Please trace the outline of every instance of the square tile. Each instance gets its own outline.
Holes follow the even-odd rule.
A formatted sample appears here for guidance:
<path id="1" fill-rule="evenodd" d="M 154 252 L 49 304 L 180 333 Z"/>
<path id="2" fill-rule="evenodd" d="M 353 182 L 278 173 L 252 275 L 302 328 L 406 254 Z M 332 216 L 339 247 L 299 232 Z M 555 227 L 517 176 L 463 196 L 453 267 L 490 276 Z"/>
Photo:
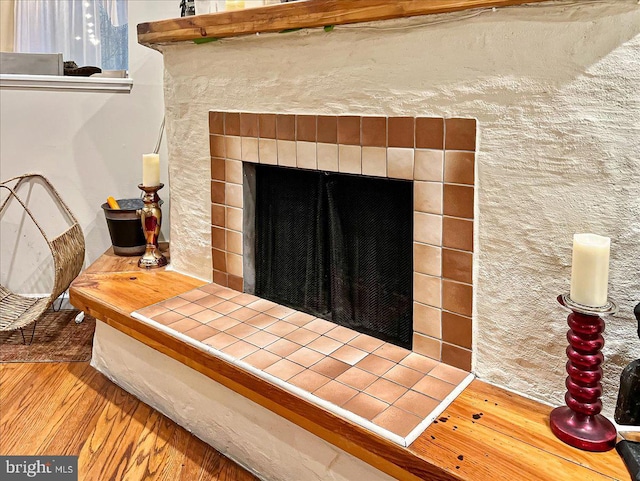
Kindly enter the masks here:
<path id="1" fill-rule="evenodd" d="M 265 349 L 281 357 L 287 357 L 292 353 L 298 350 L 300 346 L 293 342 L 285 339 L 279 339 L 274 342 L 266 347 Z"/>
<path id="2" fill-rule="evenodd" d="M 407 356 L 411 351 L 408 350 L 390 343 L 384 343 L 380 348 L 376 349 L 373 353 L 377 356 L 390 360 L 396 363 L 399 362 Z"/>
<path id="3" fill-rule="evenodd" d="M 335 328 L 336 324 L 320 318 L 316 318 L 304 326 L 306 330 L 307 329 L 320 334 L 324 334 L 329 331 Z"/>
<path id="4" fill-rule="evenodd" d="M 233 302 L 234 302 L 243 306 L 246 306 L 257 300 L 259 300 L 259 298 L 253 295 L 247 293 L 243 293 L 236 297 L 234 297 Z"/>
<path id="5" fill-rule="evenodd" d="M 211 158 L 211 174 L 212 180 L 225 181 L 225 158 Z"/>
<path id="6" fill-rule="evenodd" d="M 441 319 L 441 309 L 436 308 L 422 304 L 418 302 L 413 302 L 413 327 L 414 331 L 437 338 L 442 338 Z"/>
<path id="7" fill-rule="evenodd" d="M 441 402 L 412 390 L 410 390 L 398 399 L 393 405 L 397 407 L 421 417 L 423 419 L 430 415 L 433 411 Z"/>
<path id="8" fill-rule="evenodd" d="M 316 141 L 316 116 L 312 115 L 296 115 L 296 126 L 297 130 L 296 135 L 296 139 L 299 141 L 313 142 L 314 144 Z"/>
<path id="9" fill-rule="evenodd" d="M 435 367 L 429 374 L 429 375 L 450 383 L 456 385 L 460 383 L 468 376 L 469 372 L 450 366 L 446 364 L 442 363 Z"/>
<path id="10" fill-rule="evenodd" d="M 343 343 L 347 343 L 359 335 L 359 333 L 343 326 L 337 326 L 324 334 L 324 335 L 331 338 Z"/>
<path id="11" fill-rule="evenodd" d="M 313 394 L 338 406 L 342 406 L 353 397 L 358 394 L 358 391 L 350 387 L 333 380 L 331 380 L 313 392 Z"/>
<path id="12" fill-rule="evenodd" d="M 391 147 L 387 149 L 387 173 L 388 177 L 409 180 L 414 180 L 414 150 L 410 148 L 397 148 Z"/>
<path id="13" fill-rule="evenodd" d="M 349 341 L 348 344 L 367 352 L 371 353 L 383 345 L 384 341 L 365 334 L 359 334 L 357 337 Z"/>
<path id="14" fill-rule="evenodd" d="M 243 273 L 243 259 L 242 255 L 233 254 L 231 253 L 227 253 L 227 270 L 229 274 L 235 276 L 242 277 Z"/>
<path id="15" fill-rule="evenodd" d="M 471 284 L 472 282 L 472 254 L 469 252 L 447 249 L 442 249 L 442 276 L 445 278 Z"/>
<path id="16" fill-rule="evenodd" d="M 474 169 L 475 161 L 475 152 L 446 151 L 444 163 L 444 181 L 450 183 L 474 185 L 475 175 Z"/>
<path id="17" fill-rule="evenodd" d="M 357 116 L 339 116 L 337 119 L 337 139 L 339 144 L 353 145 L 357 146 L 361 146 L 360 131 L 360 122 L 361 118 Z"/>
<path id="18" fill-rule="evenodd" d="M 362 146 L 383 147 L 387 147 L 387 119 L 384 117 L 362 117 L 361 122 L 361 126 Z"/>
<path id="19" fill-rule="evenodd" d="M 327 377 L 308 369 L 306 369 L 288 380 L 288 382 L 306 391 L 310 392 L 314 391 L 331 380 Z"/>
<path id="20" fill-rule="evenodd" d="M 426 118 L 418 117 L 416 120 L 416 147 L 419 148 L 440 149 L 444 148 L 444 118 Z"/>
<path id="21" fill-rule="evenodd" d="M 297 343 L 302 346 L 306 345 L 310 342 L 320 337 L 320 334 L 308 330 L 304 328 L 298 328 L 298 329 L 286 335 L 285 334 L 285 338 Z"/>
<path id="22" fill-rule="evenodd" d="M 442 340 L 447 343 L 456 345 L 464 348 L 471 349 L 472 347 L 472 335 L 473 327 L 471 318 L 444 311 L 442 313 Z"/>
<path id="23" fill-rule="evenodd" d="M 448 184 L 444 184 L 443 195 L 443 213 L 448 216 L 460 217 L 470 219 L 474 219 L 474 188 L 469 186 Z"/>
<path id="24" fill-rule="evenodd" d="M 298 327 L 285 321 L 279 321 L 264 328 L 264 330 L 280 337 L 284 337 L 285 336 L 293 331 L 298 329 Z"/>
<path id="25" fill-rule="evenodd" d="M 193 302 L 208 296 L 208 293 L 205 292 L 198 289 L 195 289 L 181 294 L 177 297 Z"/>
<path id="26" fill-rule="evenodd" d="M 205 309 L 190 316 L 193 319 L 204 324 L 206 324 L 218 318 L 222 317 L 222 314 L 210 309 Z M 212 332 L 211 336 L 214 335 Z"/>
<path id="27" fill-rule="evenodd" d="M 397 147 L 414 148 L 414 117 L 388 117 L 388 147 Z"/>
<path id="28" fill-rule="evenodd" d="M 243 186 L 241 185 L 226 183 L 225 186 L 225 201 L 226 205 L 234 207 L 243 208 Z"/>
<path id="29" fill-rule="evenodd" d="M 351 365 L 354 365 L 360 361 L 369 354 L 368 353 L 354 347 L 347 345 L 343 345 L 343 346 L 332 352 L 330 356 L 334 358 Z"/>
<path id="30" fill-rule="evenodd" d="M 214 348 L 214 349 L 221 350 L 230 345 L 237 342 L 237 338 L 223 332 L 221 332 L 213 336 L 202 341 L 204 343 Z"/>
<path id="31" fill-rule="evenodd" d="M 222 349 L 222 351 L 236 359 L 242 359 L 251 354 L 256 352 L 259 348 L 242 340 L 238 340 L 238 341 Z"/>
<path id="32" fill-rule="evenodd" d="M 314 142 L 310 142 L 298 141 L 296 144 L 297 168 L 315 170 L 317 169 L 317 160 L 316 155 L 317 144 Z"/>
<path id="33" fill-rule="evenodd" d="M 208 295 L 207 297 L 200 299 L 196 301 L 195 302 L 200 305 L 207 308 L 210 308 L 225 301 L 224 299 L 214 295 Z"/>
<path id="34" fill-rule="evenodd" d="M 321 336 L 308 344 L 307 347 L 314 350 L 326 355 L 329 355 L 343 345 L 343 344 L 330 338 L 323 336 Z"/>
<path id="35" fill-rule="evenodd" d="M 371 420 L 383 411 L 389 407 L 389 404 L 364 393 L 359 393 L 348 401 L 343 407 L 357 415 L 366 419 Z"/>
<path id="36" fill-rule="evenodd" d="M 387 149 L 383 147 L 376 147 L 364 146 L 362 149 L 362 175 L 385 177 L 387 176 Z"/>
<path id="37" fill-rule="evenodd" d="M 222 272 L 217 270 L 214 270 L 213 275 L 213 281 L 218 284 L 220 285 L 227 286 L 228 284 L 228 275 L 226 272 Z"/>
<path id="38" fill-rule="evenodd" d="M 288 167 L 297 167 L 297 160 L 296 143 L 293 141 L 277 140 L 278 156 L 278 165 Z"/>
<path id="39" fill-rule="evenodd" d="M 227 229 L 238 231 L 242 231 L 243 229 L 242 222 L 243 224 L 243 210 L 239 208 L 227 207 L 225 208 L 226 220 L 226 225 Z"/>
<path id="40" fill-rule="evenodd" d="M 472 311 L 473 289 L 471 285 L 446 280 L 442 280 L 442 308 L 455 313 L 470 317 L 472 316 Z"/>
<path id="41" fill-rule="evenodd" d="M 225 136 L 225 151 L 226 155 L 225 155 L 227 159 L 242 160 L 241 138 L 232 136 Z"/>
<path id="42" fill-rule="evenodd" d="M 224 134 L 224 112 L 209 111 L 209 130 L 211 134 L 220 134 L 220 135 Z"/>
<path id="43" fill-rule="evenodd" d="M 295 141 L 295 115 L 287 114 L 276 114 L 276 138 L 280 140 Z"/>
<path id="44" fill-rule="evenodd" d="M 470 350 L 446 343 L 442 343 L 442 361 L 450 365 L 466 371 L 470 371 L 472 366 L 472 355 Z"/>
<path id="45" fill-rule="evenodd" d="M 146 317 L 150 318 L 154 318 L 154 317 L 164 313 L 169 312 L 168 308 L 162 305 L 154 305 L 146 308 L 140 309 L 138 312 Z"/>
<path id="46" fill-rule="evenodd" d="M 240 322 L 230 317 L 222 316 L 218 318 L 211 321 L 207 323 L 208 326 L 216 329 L 219 331 L 226 331 L 240 324 Z"/>
<path id="47" fill-rule="evenodd" d="M 175 309 L 179 307 L 184 306 L 190 303 L 191 301 L 184 299 L 180 297 L 176 297 L 171 299 L 170 299 L 163 302 L 162 305 L 163 307 L 171 309 Z"/>
<path id="48" fill-rule="evenodd" d="M 258 137 L 258 115 L 253 113 L 240 113 L 240 135 L 244 137 Z"/>
<path id="49" fill-rule="evenodd" d="M 273 165 L 277 165 L 278 161 L 277 146 L 276 140 L 272 139 L 267 139 L 259 138 L 259 163 L 264 164 Z"/>
<path id="50" fill-rule="evenodd" d="M 196 340 L 201 341 L 208 338 L 213 336 L 219 332 L 219 331 L 211 327 L 202 324 L 196 327 L 185 332 L 184 334 L 191 338 Z"/>
<path id="51" fill-rule="evenodd" d="M 414 272 L 413 277 L 414 300 L 437 308 L 442 307 L 441 292 L 441 278 L 421 274 Z"/>
<path id="52" fill-rule="evenodd" d="M 448 150 L 463 150 L 474 151 L 476 146 L 476 119 L 450 118 L 452 119 L 445 119 L 446 128 L 445 131 L 445 148 Z"/>
<path id="53" fill-rule="evenodd" d="M 469 251 L 473 250 L 473 220 L 460 219 L 444 216 L 442 222 L 442 246 Z"/>
<path id="54" fill-rule="evenodd" d="M 381 376 L 394 366 L 396 365 L 396 363 L 387 359 L 378 356 L 373 354 L 370 354 L 362 360 L 356 364 L 356 367 L 372 373 L 376 375 Z"/>
<path id="55" fill-rule="evenodd" d="M 413 351 L 418 354 L 429 357 L 438 361 L 441 361 L 441 348 L 442 344 L 441 340 L 433 338 L 414 332 L 413 335 Z"/>
<path id="56" fill-rule="evenodd" d="M 274 335 L 264 331 L 260 331 L 256 333 L 245 338 L 244 340 L 261 348 L 265 348 L 267 346 L 275 342 L 280 339 Z"/>
<path id="57" fill-rule="evenodd" d="M 226 301 L 221 303 L 214 306 L 213 310 L 220 313 L 221 314 L 226 315 L 232 312 L 241 308 L 241 306 L 231 301 Z"/>
<path id="58" fill-rule="evenodd" d="M 300 327 L 304 326 L 316 318 L 309 314 L 301 312 L 296 312 L 286 317 L 287 322 L 291 323 Z"/>
<path id="59" fill-rule="evenodd" d="M 225 143 L 225 137 L 222 135 L 210 135 L 209 140 L 210 149 L 210 153 L 211 157 L 222 158 L 226 157 Z"/>
<path id="60" fill-rule="evenodd" d="M 243 250 L 243 243 L 242 234 L 236 231 L 226 230 L 226 243 L 228 252 L 242 255 Z"/>
<path id="61" fill-rule="evenodd" d="M 175 308 L 174 311 L 185 316 L 189 316 L 198 312 L 203 311 L 204 307 L 198 304 L 194 303 L 191 303 Z"/>
<path id="62" fill-rule="evenodd" d="M 443 204 L 443 185 L 438 182 L 430 182 L 414 181 L 414 211 L 436 214 L 442 214 Z"/>
<path id="63" fill-rule="evenodd" d="M 229 274 L 228 277 L 228 286 L 233 289 L 239 291 L 243 291 L 244 289 L 244 281 L 242 277 Z"/>
<path id="64" fill-rule="evenodd" d="M 352 367 L 336 378 L 337 381 L 339 381 L 360 391 L 365 389 L 376 380 L 379 378 L 375 375 L 356 367 Z"/>
<path id="65" fill-rule="evenodd" d="M 308 348 L 304 347 L 300 347 L 296 344 L 297 349 L 291 353 L 286 356 L 289 360 L 296 363 L 308 368 L 326 357 L 324 355 L 318 352 Z"/>
<path id="66" fill-rule="evenodd" d="M 422 422 L 422 418 L 394 406 L 391 406 L 373 419 L 374 423 L 402 437 L 406 437 L 408 435 Z"/>
<path id="67" fill-rule="evenodd" d="M 240 114 L 235 112 L 225 112 L 224 115 L 225 116 L 224 123 L 225 131 L 225 135 L 238 136 L 240 135 Z"/>
<path id="68" fill-rule="evenodd" d="M 281 359 L 268 367 L 263 371 L 285 381 L 291 378 L 305 370 L 305 368 L 299 365 L 285 359 Z"/>
<path id="69" fill-rule="evenodd" d="M 361 147 L 357 145 L 347 145 L 339 144 L 339 172 L 344 173 L 361 174 Z"/>
<path id="70" fill-rule="evenodd" d="M 322 143 L 335 144 L 337 143 L 337 116 L 317 116 L 317 141 Z"/>
<path id="71" fill-rule="evenodd" d="M 326 357 L 311 366 L 310 369 L 332 379 L 336 378 L 352 366 L 337 360 L 330 357 Z"/>
<path id="72" fill-rule="evenodd" d="M 269 139 L 276 139 L 276 114 L 258 114 L 259 128 L 259 137 Z"/>
<path id="73" fill-rule="evenodd" d="M 246 162 L 258 163 L 259 159 L 258 152 L 259 147 L 259 143 L 257 138 L 249 137 L 242 137 L 241 142 L 241 159 Z"/>
<path id="74" fill-rule="evenodd" d="M 155 316 L 154 315 L 153 320 L 161 324 L 166 325 L 176 322 L 180 320 L 184 319 L 184 316 L 178 313 L 173 311 L 169 311 Z"/>
<path id="75" fill-rule="evenodd" d="M 365 389 L 364 392 L 387 403 L 391 404 L 401 396 L 407 392 L 407 388 L 393 382 L 380 378 Z"/>
<path id="76" fill-rule="evenodd" d="M 168 327 L 178 332 L 183 333 L 202 325 L 201 323 L 192 319 L 188 318 L 183 318 L 179 320 L 168 325 Z"/>
<path id="77" fill-rule="evenodd" d="M 318 170 L 333 172 L 338 172 L 339 165 L 338 162 L 338 144 L 318 143 L 317 146 L 317 166 Z"/>
<path id="78" fill-rule="evenodd" d="M 413 245 L 413 255 L 414 271 L 422 274 L 426 274 L 434 276 L 440 276 L 442 273 L 442 250 L 440 247 L 414 242 Z"/>
<path id="79" fill-rule="evenodd" d="M 241 359 L 245 362 L 249 364 L 258 369 L 264 369 L 272 365 L 281 359 L 280 357 L 274 354 L 261 349 Z"/>
<path id="80" fill-rule="evenodd" d="M 441 215 L 430 214 L 419 212 L 414 212 L 414 241 L 428 244 L 438 246 L 442 245 L 442 231 L 443 219 Z"/>
<path id="81" fill-rule="evenodd" d="M 245 321 L 259 314 L 257 311 L 251 309 L 246 307 L 245 306 L 228 314 L 230 318 L 231 317 L 240 321 Z"/>
<path id="82" fill-rule="evenodd" d="M 404 387 L 410 388 L 420 380 L 424 377 L 424 374 L 410 368 L 398 364 L 392 368 L 386 373 L 384 374 L 384 378 Z"/>
<path id="83" fill-rule="evenodd" d="M 210 199 L 212 203 L 219 204 L 225 204 L 225 182 L 219 181 L 211 181 L 210 188 Z"/>
<path id="84" fill-rule="evenodd" d="M 243 339 L 249 336 L 258 332 L 259 330 L 255 327 L 244 323 L 240 323 L 228 329 L 225 332 L 239 339 Z"/>
<path id="85" fill-rule="evenodd" d="M 211 207 L 211 219 L 212 225 L 219 227 L 225 227 L 226 222 L 225 211 L 225 206 L 222 204 L 217 204 L 213 203 Z"/>
<path id="86" fill-rule="evenodd" d="M 296 311 L 288 307 L 280 305 L 277 305 L 273 307 L 264 311 L 268 315 L 275 317 L 279 319 L 283 319 L 288 316 L 294 314 Z"/>
<path id="87" fill-rule="evenodd" d="M 411 368 L 421 372 L 425 374 L 429 373 L 432 369 L 438 365 L 438 362 L 431 358 L 422 355 L 415 352 L 413 352 L 400 362 L 400 364 Z"/>
<path id="88" fill-rule="evenodd" d="M 437 400 L 442 400 L 453 391 L 456 386 L 444 381 L 431 376 L 426 376 L 414 386 L 413 390 Z"/>
<path id="89" fill-rule="evenodd" d="M 415 180 L 442 182 L 443 180 L 443 174 L 444 156 L 442 150 L 415 150 L 415 167 L 414 176 Z"/>
<path id="90" fill-rule="evenodd" d="M 251 308 L 260 312 L 265 312 L 265 311 L 274 307 L 278 304 L 275 304 L 275 303 L 265 299 L 260 299 L 256 301 L 247 305 L 247 307 Z"/>

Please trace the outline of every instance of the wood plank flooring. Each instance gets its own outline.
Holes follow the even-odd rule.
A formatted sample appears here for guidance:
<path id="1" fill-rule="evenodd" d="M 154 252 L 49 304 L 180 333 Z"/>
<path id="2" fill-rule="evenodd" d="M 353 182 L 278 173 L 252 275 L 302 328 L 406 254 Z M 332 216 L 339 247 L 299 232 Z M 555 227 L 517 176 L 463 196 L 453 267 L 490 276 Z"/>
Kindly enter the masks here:
<path id="1" fill-rule="evenodd" d="M 79 455 L 79 479 L 86 481 L 125 480 L 138 481 L 142 480 L 193 481 L 200 480 L 255 481 L 257 478 L 158 412 L 114 384 L 87 363 L 0 363 L 0 455 Z"/>

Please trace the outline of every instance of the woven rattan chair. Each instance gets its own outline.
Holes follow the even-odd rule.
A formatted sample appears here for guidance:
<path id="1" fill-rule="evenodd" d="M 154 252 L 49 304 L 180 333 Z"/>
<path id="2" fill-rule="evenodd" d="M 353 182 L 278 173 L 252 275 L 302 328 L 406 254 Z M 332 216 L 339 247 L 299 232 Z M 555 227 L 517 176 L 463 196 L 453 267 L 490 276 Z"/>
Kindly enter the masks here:
<path id="1" fill-rule="evenodd" d="M 11 198 L 15 198 L 35 224 L 47 243 L 53 257 L 54 265 L 54 284 L 50 295 L 42 298 L 27 297 L 14 293 L 0 283 L 0 331 L 10 331 L 20 329 L 25 342 L 23 328 L 33 323 L 33 330 L 30 338 L 32 342 L 38 318 L 52 305 L 54 301 L 68 289 L 70 284 L 80 272 L 84 261 L 85 249 L 85 243 L 82 230 L 76 218 L 62 199 L 57 191 L 45 177 L 39 174 L 26 174 L 0 182 L 0 188 L 8 191 L 8 195 L 0 206 L 0 216 Z M 52 197 L 67 214 L 72 224 L 67 230 L 53 239 L 49 239 L 32 212 L 17 194 L 17 189 L 21 183 L 35 178 L 40 179 L 46 187 Z M 8 185 L 15 182 L 14 186 Z"/>

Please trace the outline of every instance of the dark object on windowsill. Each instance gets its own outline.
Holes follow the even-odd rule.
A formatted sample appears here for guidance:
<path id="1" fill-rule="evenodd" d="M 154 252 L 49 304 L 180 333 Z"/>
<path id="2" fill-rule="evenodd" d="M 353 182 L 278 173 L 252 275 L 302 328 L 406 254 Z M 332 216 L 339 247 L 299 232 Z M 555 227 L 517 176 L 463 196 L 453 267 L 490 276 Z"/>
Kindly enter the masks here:
<path id="1" fill-rule="evenodd" d="M 194 0 L 181 0 L 180 4 L 179 4 L 181 12 L 180 16 L 182 17 L 195 15 L 195 4 Z"/>
<path id="2" fill-rule="evenodd" d="M 635 442 L 623 440 L 616 445 L 616 450 L 622 458 L 631 476 L 633 481 L 640 481 L 640 442 Z"/>
<path id="3" fill-rule="evenodd" d="M 74 61 L 64 61 L 64 76 L 71 76 L 88 77 L 94 74 L 102 72 L 102 69 L 97 67 L 92 66 L 88 66 L 78 67 Z"/>
<path id="4" fill-rule="evenodd" d="M 615 414 L 615 420 L 618 424 L 627 425 L 640 425 L 640 359 L 632 362 L 622 371 L 619 392 Z M 638 322 L 638 335 L 640 338 L 640 303 L 634 308 L 634 314 Z"/>

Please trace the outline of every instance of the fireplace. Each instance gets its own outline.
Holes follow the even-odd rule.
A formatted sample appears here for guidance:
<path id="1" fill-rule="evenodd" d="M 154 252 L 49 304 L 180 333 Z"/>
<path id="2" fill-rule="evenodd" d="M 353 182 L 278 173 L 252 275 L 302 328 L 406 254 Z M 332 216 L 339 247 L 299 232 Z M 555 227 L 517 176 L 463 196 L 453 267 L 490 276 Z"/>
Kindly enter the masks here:
<path id="1" fill-rule="evenodd" d="M 261 249 L 265 249 L 255 231 L 256 221 L 260 222 L 262 205 L 257 190 L 256 172 L 266 171 L 270 166 L 277 171 L 287 170 L 289 175 L 345 176 L 353 183 L 369 179 L 408 185 L 410 207 L 384 213 L 388 220 L 404 219 L 400 224 L 408 226 L 411 251 L 410 281 L 411 337 L 394 341 L 419 353 L 469 371 L 471 364 L 473 283 L 472 279 L 475 143 L 476 125 L 474 119 L 453 119 L 410 117 L 372 117 L 210 112 L 212 252 L 214 283 L 270 298 L 281 304 L 291 305 L 282 295 L 282 284 L 267 282 L 256 269 L 264 259 Z M 320 313 L 313 311 L 325 306 L 306 306 L 315 315 L 334 320 L 339 317 L 329 311 Z M 308 254 L 319 270 L 329 268 L 312 257 L 326 255 L 317 252 Z M 292 279 L 277 281 L 292 284 Z M 362 327 L 363 331 L 370 333 L 369 327 Z"/>

